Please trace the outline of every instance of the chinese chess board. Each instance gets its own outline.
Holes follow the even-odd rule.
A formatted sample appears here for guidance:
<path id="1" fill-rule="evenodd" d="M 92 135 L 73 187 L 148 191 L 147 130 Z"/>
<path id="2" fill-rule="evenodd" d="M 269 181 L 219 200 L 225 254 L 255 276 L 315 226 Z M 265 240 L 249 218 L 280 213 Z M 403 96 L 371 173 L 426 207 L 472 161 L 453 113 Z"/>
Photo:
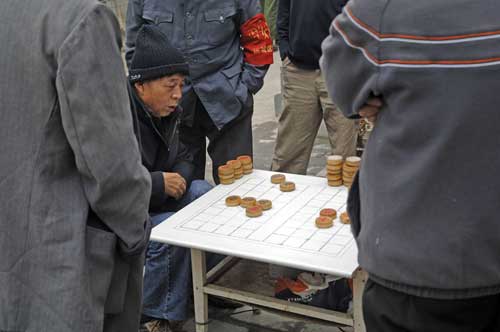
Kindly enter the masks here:
<path id="1" fill-rule="evenodd" d="M 339 218 L 335 219 L 333 228 L 321 229 L 316 227 L 315 220 L 319 215 L 319 211 L 324 208 L 335 208 L 338 216 L 346 210 L 347 187 L 329 187 L 324 178 L 286 174 L 288 180 L 295 182 L 296 190 L 292 192 L 280 192 L 278 184 L 272 184 L 269 179 L 273 172 L 254 170 L 253 174 L 243 177 L 231 185 L 219 186 L 188 206 L 154 229 L 152 238 L 158 241 L 228 254 L 259 260 L 332 274 L 350 275 L 357 266 L 357 251 L 349 226 L 341 223 Z M 245 209 L 238 207 L 229 207 L 225 205 L 225 198 L 231 195 L 268 199 L 273 202 L 273 209 L 264 212 L 261 217 L 250 218 L 245 215 Z M 334 264 L 330 267 L 325 264 Z"/>

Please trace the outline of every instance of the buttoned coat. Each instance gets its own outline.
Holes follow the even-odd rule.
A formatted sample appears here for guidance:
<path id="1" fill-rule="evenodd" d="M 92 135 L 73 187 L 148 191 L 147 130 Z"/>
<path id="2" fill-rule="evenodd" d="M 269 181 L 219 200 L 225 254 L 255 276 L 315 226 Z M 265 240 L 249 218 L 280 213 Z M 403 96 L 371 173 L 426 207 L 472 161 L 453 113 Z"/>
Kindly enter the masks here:
<path id="1" fill-rule="evenodd" d="M 146 24 L 155 24 L 184 55 L 189 64 L 190 76 L 185 85 L 184 97 L 194 91 L 203 104 L 213 122 L 219 129 L 239 115 L 251 94 L 258 92 L 262 86 L 268 66 L 255 66 L 245 61 L 241 41 L 241 26 L 250 19 L 261 12 L 259 0 L 129 0 L 127 16 L 126 59 L 130 63 L 135 50 L 135 41 L 140 27 Z M 193 120 L 194 108 L 185 107 L 183 117 L 185 123 L 189 125 Z"/>
<path id="2" fill-rule="evenodd" d="M 138 331 L 141 298 L 143 250 L 148 241 L 147 212 L 151 187 L 149 174 L 142 166 L 137 142 L 134 136 L 130 107 L 128 103 L 125 72 L 120 55 L 119 25 L 109 9 L 95 0 L 37 0 L 17 1 L 0 1 L 0 41 L 2 48 L 0 55 L 0 331 L 57 332 Z"/>

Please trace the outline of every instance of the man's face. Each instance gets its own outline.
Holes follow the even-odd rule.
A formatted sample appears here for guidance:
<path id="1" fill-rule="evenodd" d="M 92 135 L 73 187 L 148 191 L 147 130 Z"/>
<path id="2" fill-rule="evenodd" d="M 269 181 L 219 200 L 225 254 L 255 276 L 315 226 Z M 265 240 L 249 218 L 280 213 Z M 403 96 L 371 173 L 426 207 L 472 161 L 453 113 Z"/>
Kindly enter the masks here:
<path id="1" fill-rule="evenodd" d="M 184 75 L 180 74 L 175 74 L 170 76 L 166 76 L 158 79 L 142 83 L 135 83 L 135 87 L 138 94 L 144 103 L 144 104 L 148 106 L 155 117 L 164 117 L 168 116 L 173 112 L 174 112 L 182 95 L 182 91 L 184 83 Z"/>

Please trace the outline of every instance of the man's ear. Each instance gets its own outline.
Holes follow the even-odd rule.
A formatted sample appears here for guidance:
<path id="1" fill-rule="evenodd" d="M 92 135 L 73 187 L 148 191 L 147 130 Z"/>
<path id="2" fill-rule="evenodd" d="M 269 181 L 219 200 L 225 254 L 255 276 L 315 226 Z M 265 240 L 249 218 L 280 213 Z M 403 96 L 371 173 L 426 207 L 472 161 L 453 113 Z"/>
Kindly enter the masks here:
<path id="1" fill-rule="evenodd" d="M 144 83 L 140 82 L 136 82 L 135 84 L 134 82 L 134 86 L 136 90 L 139 95 L 139 96 L 143 96 L 144 94 Z"/>

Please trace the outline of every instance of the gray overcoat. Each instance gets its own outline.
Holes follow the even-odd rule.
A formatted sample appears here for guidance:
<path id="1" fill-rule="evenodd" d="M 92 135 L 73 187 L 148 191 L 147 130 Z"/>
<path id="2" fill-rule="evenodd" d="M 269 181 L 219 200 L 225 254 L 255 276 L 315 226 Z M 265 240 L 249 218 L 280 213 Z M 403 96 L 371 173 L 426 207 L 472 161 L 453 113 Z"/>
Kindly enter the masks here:
<path id="1" fill-rule="evenodd" d="M 124 69 L 120 56 L 119 26 L 110 10 L 93 0 L 0 0 L 0 165 L 0 331 L 19 332 L 89 332 L 104 331 L 137 331 L 142 289 L 142 253 L 148 240 L 147 211 L 151 189 L 149 173 L 142 166 L 133 129 Z"/>

